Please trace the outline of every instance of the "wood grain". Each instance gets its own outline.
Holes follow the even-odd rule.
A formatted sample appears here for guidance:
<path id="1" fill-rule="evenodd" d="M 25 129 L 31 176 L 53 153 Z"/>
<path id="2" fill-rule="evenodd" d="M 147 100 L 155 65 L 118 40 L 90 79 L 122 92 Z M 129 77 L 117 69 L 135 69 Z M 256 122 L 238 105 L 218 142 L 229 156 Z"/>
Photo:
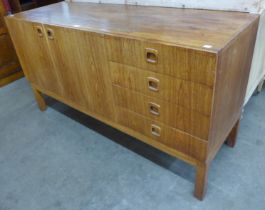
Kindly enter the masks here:
<path id="1" fill-rule="evenodd" d="M 49 25 L 44 25 L 46 33 L 49 29 L 53 31 L 53 39 L 47 39 L 53 61 L 58 73 L 58 77 L 63 90 L 63 97 L 81 105 L 92 111 L 102 115 L 111 119 L 114 118 L 112 93 L 110 88 L 107 88 L 108 83 L 110 87 L 110 78 L 107 71 L 108 65 L 104 47 L 104 37 L 94 33 L 89 33 L 76 30 L 57 27 Z"/>
<path id="2" fill-rule="evenodd" d="M 106 88 L 106 84 L 110 80 L 108 74 L 102 71 L 107 68 L 107 60 L 104 56 L 105 49 L 101 47 L 104 42 L 102 37 L 96 34 L 91 34 L 71 29 L 64 29 L 49 25 L 41 26 L 43 25 L 23 21 L 18 22 L 11 18 L 6 20 L 9 26 L 11 34 L 24 69 L 29 80 L 33 83 L 66 98 L 71 101 L 78 103 L 82 106 L 86 106 L 90 110 L 92 110 L 113 119 L 113 113 L 111 93 L 111 89 Z M 53 39 L 49 39 L 47 33 L 49 29 L 53 32 Z M 42 30 L 43 35 L 39 37 L 38 28 Z M 24 32 L 28 36 L 21 36 Z M 30 59 L 34 56 L 34 59 Z"/>
<path id="3" fill-rule="evenodd" d="M 204 197 L 206 193 L 207 187 L 207 183 L 209 167 L 210 164 L 208 163 L 199 163 L 196 168 L 197 171 L 196 172 L 195 189 L 194 192 L 195 197 L 199 199 L 199 200 L 203 200 Z"/>
<path id="4" fill-rule="evenodd" d="M 212 103 L 213 89 L 207 86 L 196 83 L 190 81 L 182 80 L 162 74 L 160 74 L 131 66 L 117 63 L 113 62 L 110 62 L 110 68 L 112 81 L 115 85 L 139 92 L 143 93 L 143 94 L 164 100 L 192 110 L 195 110 L 210 117 L 211 113 L 211 107 Z M 151 78 L 158 80 L 158 91 L 153 91 L 149 89 L 148 78 Z"/>
<path id="5" fill-rule="evenodd" d="M 235 147 L 237 138 L 238 130 L 240 126 L 240 120 L 238 120 L 231 131 L 230 132 L 225 143 L 230 147 L 233 147 L 231 148 Z"/>
<path id="6" fill-rule="evenodd" d="M 117 106 L 125 108 L 147 117 L 154 120 L 165 123 L 165 124 L 178 129 L 205 140 L 208 140 L 208 135 L 210 123 L 210 117 L 206 116 L 195 111 L 190 110 L 177 105 L 165 102 L 154 97 L 150 97 L 116 86 L 114 86 L 114 98 Z M 148 103 L 153 103 L 159 105 L 158 114 L 152 114 Z"/>
<path id="7" fill-rule="evenodd" d="M 5 27 L 4 19 L 3 16 L 4 16 L 6 12 L 5 11 L 4 5 L 3 4 L 1 0 L 0 5 L 0 29 L 2 29 L 2 31 Z M 3 31 L 1 34 L 0 32 L 0 35 L 2 35 Z"/>
<path id="8" fill-rule="evenodd" d="M 21 71 L 20 64 L 16 62 L 11 62 L 13 63 L 10 63 L 6 66 L 2 66 L 4 67 L 0 68 L 0 79 L 2 79 L 6 77 L 10 76 L 10 74 L 12 74 L 16 72 Z"/>
<path id="9" fill-rule="evenodd" d="M 8 34 L 4 34 L 0 35 L 0 44 L 1 48 L 0 53 L 0 67 L 7 65 L 12 62 L 18 62 L 17 57 L 15 53 L 15 51 L 10 38 Z"/>
<path id="10" fill-rule="evenodd" d="M 122 108 L 118 110 L 118 123 L 122 125 L 130 128 L 139 133 L 155 140 L 167 146 L 185 154 L 198 160 L 202 161 L 206 158 L 207 145 L 206 141 L 200 140 L 192 136 L 177 130 L 169 127 L 157 121 L 148 119 L 136 113 L 135 113 Z M 160 136 L 153 135 L 151 131 L 151 126 L 154 125 L 160 128 Z"/>
<path id="11" fill-rule="evenodd" d="M 43 97 L 41 92 L 38 90 L 33 88 L 33 92 L 38 105 L 40 110 L 43 111 L 44 111 L 48 108 L 47 107 L 46 103 Z"/>
<path id="12" fill-rule="evenodd" d="M 144 69 L 185 80 L 192 81 L 206 85 L 212 88 L 214 82 L 216 67 L 216 54 L 207 52 L 192 50 L 186 48 L 182 48 L 152 43 L 150 42 L 144 42 L 133 39 L 128 39 L 117 37 L 106 36 L 106 45 L 108 52 L 109 60 L 115 62 L 129 65 Z M 158 59 L 157 63 L 148 63 L 146 60 L 146 49 L 152 49 L 157 50 L 158 54 Z"/>
<path id="13" fill-rule="evenodd" d="M 20 72 L 21 70 L 18 59 L 9 35 L 4 21 L 4 17 L 7 13 L 2 1 L 0 1 L 0 86 L 3 86 L 23 76 L 24 75 Z"/>
<path id="14" fill-rule="evenodd" d="M 164 44 L 183 46 L 194 49 L 206 50 L 203 45 L 208 44 L 213 46 L 208 51 L 216 52 L 220 50 L 243 30 L 247 26 L 253 22 L 257 17 L 257 15 L 237 12 L 213 11 L 202 10 L 166 8 L 154 7 L 145 7 L 129 5 L 97 4 L 93 3 L 63 2 L 43 7 L 14 15 L 17 18 L 31 21 L 70 27 L 77 27 L 83 30 L 93 31 L 106 34 L 122 37 L 131 37 L 139 40 L 147 40 Z"/>
<path id="15" fill-rule="evenodd" d="M 218 72 L 216 78 L 216 84 L 214 96 L 213 112 L 211 122 L 211 127 L 209 137 L 209 146 L 210 150 L 209 159 L 213 159 L 219 149 L 236 123 L 241 117 L 242 110 L 243 106 L 250 69 L 254 49 L 259 20 L 257 18 L 254 22 L 225 48 L 220 53 L 218 59 Z"/>
<path id="16" fill-rule="evenodd" d="M 179 158 L 188 163 L 194 166 L 195 166 L 200 162 L 196 158 L 192 158 L 192 157 L 171 147 L 167 146 L 164 144 L 154 139 L 135 131 L 132 128 L 122 125 L 116 121 L 111 120 L 107 118 L 103 117 L 97 113 L 91 112 L 85 107 L 80 106 L 80 105 L 70 101 L 69 100 L 62 97 L 40 87 L 38 85 L 32 84 L 33 88 L 34 88 L 47 95 L 72 107 L 88 115 L 117 129 L 134 137 L 139 140 L 156 148 L 166 153 Z"/>
<path id="17" fill-rule="evenodd" d="M 239 13 L 144 7 L 74 3 L 63 2 L 34 10 L 17 14 L 11 17 L 7 17 L 6 21 L 17 52 L 27 77 L 34 89 L 37 101 L 41 109 L 46 108 L 41 93 L 51 96 L 144 142 L 181 159 L 195 166 L 197 170 L 194 195 L 199 199 L 203 199 L 206 190 L 209 165 L 232 129 L 232 137 L 235 137 L 238 129 L 233 129 L 241 114 L 258 24 L 258 16 L 254 15 Z M 202 46 L 207 43 L 211 49 Z"/>
<path id="18" fill-rule="evenodd" d="M 4 77 L 0 79 L 0 87 L 2 87 L 8 84 L 21 78 L 25 75 L 23 73 L 20 69 L 19 71 L 12 71 L 11 70 L 12 74 L 8 74 L 10 75 Z"/>
<path id="19" fill-rule="evenodd" d="M 60 84 L 57 74 L 52 62 L 51 57 L 48 46 L 46 41 L 45 36 L 39 36 L 37 29 L 39 27 L 44 31 L 43 25 L 34 23 L 22 21 L 17 21 L 12 18 L 7 18 L 6 21 L 12 39 L 24 72 L 27 78 L 30 82 L 38 84 L 41 87 L 54 92 L 60 95 L 62 94 L 62 90 Z"/>

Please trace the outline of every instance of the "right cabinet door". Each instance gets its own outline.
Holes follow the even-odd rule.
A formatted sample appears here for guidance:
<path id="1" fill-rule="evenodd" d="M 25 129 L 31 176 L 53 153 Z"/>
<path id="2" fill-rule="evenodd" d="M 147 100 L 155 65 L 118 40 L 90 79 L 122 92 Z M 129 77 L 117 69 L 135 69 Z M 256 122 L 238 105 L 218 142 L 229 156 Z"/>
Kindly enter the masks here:
<path id="1" fill-rule="evenodd" d="M 104 46 L 104 37 L 99 34 L 78 30 L 48 25 L 44 25 L 45 31 L 47 36 L 48 44 L 55 67 L 58 73 L 59 79 L 63 87 L 63 96 L 65 98 L 73 103 L 83 107 L 88 111 L 110 119 L 113 117 L 113 105 L 110 80 L 107 59 Z"/>

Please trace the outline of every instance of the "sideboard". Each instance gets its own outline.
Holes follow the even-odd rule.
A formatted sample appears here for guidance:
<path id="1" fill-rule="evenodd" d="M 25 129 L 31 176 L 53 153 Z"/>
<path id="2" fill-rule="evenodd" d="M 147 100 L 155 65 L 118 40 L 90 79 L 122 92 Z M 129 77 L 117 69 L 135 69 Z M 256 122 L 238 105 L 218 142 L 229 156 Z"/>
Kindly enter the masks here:
<path id="1" fill-rule="evenodd" d="M 259 20 L 258 15 L 235 12 L 229 12 L 119 5 L 62 2 L 56 4 L 20 13 L 7 17 L 6 21 L 20 61 L 26 76 L 32 87 L 40 109 L 45 111 L 46 107 L 42 94 L 52 97 L 111 126 L 196 167 L 196 175 L 194 196 L 202 200 L 206 191 L 207 175 L 210 164 L 225 141 L 232 148 L 235 144 L 249 73 Z"/>
<path id="2" fill-rule="evenodd" d="M 1 87 L 8 84 L 13 81 L 23 77 L 23 73 L 22 71 L 13 45 L 4 21 L 4 16 L 8 14 L 10 12 L 8 6 L 7 1 L 0 0 L 0 87 Z"/>

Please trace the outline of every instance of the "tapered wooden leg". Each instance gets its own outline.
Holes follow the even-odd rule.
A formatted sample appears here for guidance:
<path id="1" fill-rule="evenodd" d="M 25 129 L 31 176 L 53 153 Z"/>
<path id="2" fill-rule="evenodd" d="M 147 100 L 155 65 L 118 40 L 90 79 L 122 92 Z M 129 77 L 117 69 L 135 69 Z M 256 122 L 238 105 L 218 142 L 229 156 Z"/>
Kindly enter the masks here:
<path id="1" fill-rule="evenodd" d="M 207 183 L 208 175 L 209 163 L 199 163 L 196 167 L 196 175 L 195 188 L 194 195 L 197 199 L 202 200 L 203 200 L 205 194 L 207 189 Z"/>
<path id="2" fill-rule="evenodd" d="M 41 93 L 41 92 L 36 89 L 33 88 L 33 93 L 34 91 L 35 98 L 40 110 L 43 111 L 45 111 L 47 107 L 44 99 Z"/>
<path id="3" fill-rule="evenodd" d="M 235 146 L 238 132 L 240 124 L 240 120 L 238 120 L 233 128 L 230 133 L 225 143 L 230 147 L 234 148 L 233 147 Z"/>

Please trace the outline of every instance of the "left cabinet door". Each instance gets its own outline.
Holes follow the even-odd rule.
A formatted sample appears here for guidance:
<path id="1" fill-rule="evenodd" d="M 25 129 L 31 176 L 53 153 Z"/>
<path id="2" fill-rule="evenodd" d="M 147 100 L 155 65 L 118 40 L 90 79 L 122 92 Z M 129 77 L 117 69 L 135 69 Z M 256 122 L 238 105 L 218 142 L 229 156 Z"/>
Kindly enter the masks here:
<path id="1" fill-rule="evenodd" d="M 47 37 L 45 33 L 43 25 L 25 21 L 18 20 L 12 17 L 5 18 L 13 42 L 20 61 L 24 72 L 27 78 L 33 85 L 60 95 L 62 89 L 58 77 L 57 73 L 52 60 L 50 51 L 47 42 Z"/>

